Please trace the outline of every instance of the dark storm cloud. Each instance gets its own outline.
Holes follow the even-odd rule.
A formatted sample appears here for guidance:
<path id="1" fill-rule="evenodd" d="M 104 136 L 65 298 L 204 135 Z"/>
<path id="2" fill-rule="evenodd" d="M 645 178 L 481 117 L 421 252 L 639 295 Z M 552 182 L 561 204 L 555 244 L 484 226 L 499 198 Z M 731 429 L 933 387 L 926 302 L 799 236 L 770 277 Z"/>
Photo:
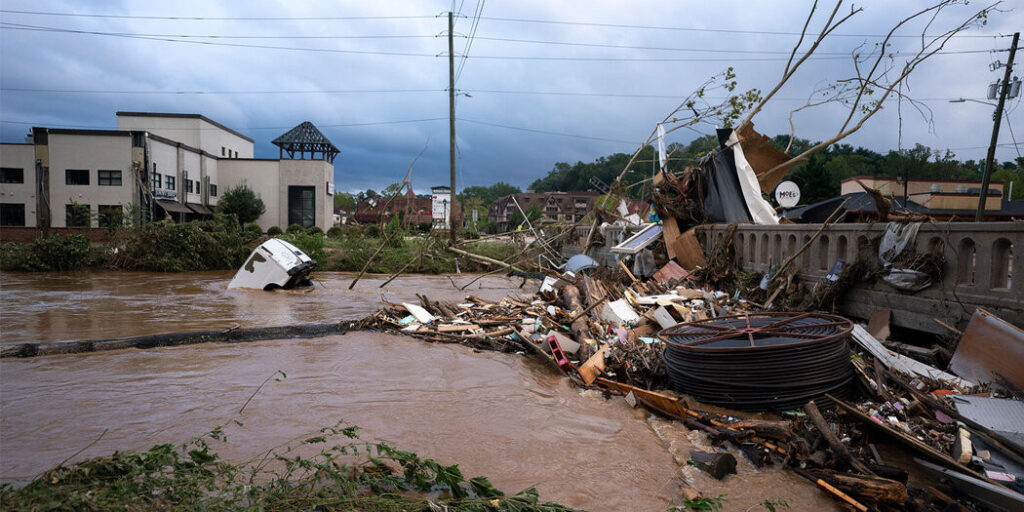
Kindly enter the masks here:
<path id="1" fill-rule="evenodd" d="M 222 94 L 212 95 L 68 94 L 4 91 L 0 97 L 0 133 L 5 141 L 20 141 L 31 125 L 115 127 L 115 110 L 199 112 L 255 138 L 257 156 L 274 157 L 278 151 L 268 141 L 301 121 L 313 121 L 343 151 L 335 167 L 339 190 L 378 189 L 402 178 L 414 157 L 427 145 L 412 174 L 417 191 L 448 182 L 448 126 L 446 120 L 399 124 L 344 126 L 355 124 L 448 117 L 446 38 L 383 39 L 313 39 L 309 36 L 368 35 L 441 35 L 446 29 L 446 19 L 271 21 L 191 21 L 3 15 L 3 22 L 107 32 L 170 34 L 307 36 L 303 39 L 217 39 L 220 43 L 424 54 L 429 56 L 368 55 L 206 45 L 64 33 L 0 30 L 0 83 L 7 88 L 142 91 L 311 91 L 425 89 L 434 92 L 335 94 Z M 560 161 L 574 162 L 634 148 L 675 105 L 706 78 L 732 65 L 743 89 L 772 87 L 781 72 L 783 55 L 752 52 L 788 51 L 794 36 L 525 23 L 483 19 L 456 89 L 470 94 L 458 98 L 458 159 L 460 187 L 506 181 L 525 187 Z M 642 9 L 619 2 L 528 2 L 484 4 L 485 17 L 588 21 L 635 25 L 766 31 L 798 31 L 807 9 L 805 2 L 645 3 Z M 940 55 L 920 67 L 908 85 L 934 109 L 934 127 L 904 110 L 903 147 L 919 142 L 935 148 L 954 148 L 961 159 L 983 159 L 991 127 L 989 106 L 947 102 L 957 97 L 983 98 L 986 85 L 998 75 L 988 71 L 988 64 L 1006 53 Z M 243 2 L 195 0 L 166 6 L 113 2 L 4 2 L 2 9 L 165 16 L 257 17 L 434 15 L 452 8 L 450 2 Z M 771 134 L 788 132 L 788 113 L 822 80 L 850 76 L 849 58 L 808 61 L 800 73 L 755 120 L 759 131 Z M 871 2 L 838 33 L 875 35 L 925 3 Z M 845 142 L 884 152 L 897 146 L 898 121 L 894 102 Z M 833 106 L 797 116 L 797 136 L 820 140 L 833 133 L 845 112 Z M 607 45 L 737 50 L 735 54 L 673 52 L 662 50 L 582 47 L 493 40 L 489 38 L 597 43 Z M 1020 28 L 1018 11 L 997 14 L 973 33 L 1004 34 Z M 948 50 L 989 50 L 1009 45 L 1007 38 L 958 38 Z M 823 57 L 874 43 L 867 37 L 834 37 L 820 48 Z M 679 99 L 499 93 L 495 91 L 668 95 Z M 493 59 L 500 56 L 535 57 L 616 57 L 623 61 Z M 935 26 L 950 26 L 975 5 L 941 16 Z M 673 62 L 642 61 L 654 57 L 692 57 L 711 61 Z M 462 18 L 455 27 L 458 35 L 470 32 L 471 19 Z M 1020 121 L 1019 99 L 1010 104 L 1010 121 Z M 1000 147 L 999 159 L 1016 157 L 1013 147 Z M 896 50 L 913 48 L 915 39 L 899 39 Z M 695 135 L 682 129 L 672 139 L 685 142 Z M 631 144 L 572 137 L 558 134 L 635 142 Z M 471 15 L 476 2 L 464 2 L 463 12 Z M 461 54 L 466 40 L 458 38 L 455 51 Z M 1000 142 L 1011 142 L 1005 129 Z"/>

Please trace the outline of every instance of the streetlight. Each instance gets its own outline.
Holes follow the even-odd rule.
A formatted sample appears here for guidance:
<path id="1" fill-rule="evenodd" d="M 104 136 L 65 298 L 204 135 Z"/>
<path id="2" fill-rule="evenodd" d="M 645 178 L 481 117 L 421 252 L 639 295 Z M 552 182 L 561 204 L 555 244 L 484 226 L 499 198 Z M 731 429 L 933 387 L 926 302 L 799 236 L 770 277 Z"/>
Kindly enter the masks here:
<path id="1" fill-rule="evenodd" d="M 966 98 L 961 98 L 953 100 L 949 100 L 950 103 L 956 103 L 973 102 L 988 105 L 993 107 L 997 107 L 996 104 L 983 101 L 974 99 Z"/>

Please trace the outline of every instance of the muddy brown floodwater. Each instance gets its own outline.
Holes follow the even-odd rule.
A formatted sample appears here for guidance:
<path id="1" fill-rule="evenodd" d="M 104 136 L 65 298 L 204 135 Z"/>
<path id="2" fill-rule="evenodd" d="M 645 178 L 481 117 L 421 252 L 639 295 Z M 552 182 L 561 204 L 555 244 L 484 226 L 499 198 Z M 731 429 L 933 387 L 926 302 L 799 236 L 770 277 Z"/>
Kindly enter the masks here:
<path id="1" fill-rule="evenodd" d="M 580 391 L 548 368 L 517 354 L 479 353 L 459 345 L 438 345 L 376 332 L 357 332 L 342 336 L 236 344 L 209 344 L 0 361 L 0 479 L 20 481 L 31 477 L 89 446 L 77 459 L 128 449 L 142 450 L 159 443 L 182 443 L 236 417 L 244 425 L 228 427 L 228 443 L 216 447 L 223 456 L 239 462 L 292 438 L 341 421 L 361 426 L 364 441 L 380 440 L 447 463 L 458 463 L 466 476 L 486 475 L 501 489 L 514 492 L 534 485 L 545 499 L 595 511 L 662 511 L 678 496 L 678 483 L 686 480 L 707 495 L 727 494 L 727 510 L 763 510 L 758 504 L 766 498 L 787 500 L 794 510 L 835 510 L 835 505 L 810 484 L 777 468 L 757 470 L 739 455 L 739 474 L 718 482 L 684 463 L 691 449 L 707 448 L 702 435 L 592 391 Z M 273 325 L 329 321 L 363 315 L 377 308 L 380 277 L 360 283 L 355 292 L 347 292 L 348 274 L 322 275 L 328 287 L 309 294 L 235 293 L 223 289 L 231 275 L 204 273 L 198 279 L 184 274 L 87 274 L 3 275 L 0 279 L 4 342 L 113 337 L 234 325 Z M 417 292 L 452 301 L 462 295 L 445 278 L 416 276 L 394 282 L 383 292 L 389 300 L 410 299 Z M 494 299 L 518 291 L 519 281 L 488 277 L 464 292 Z M 284 381 L 268 383 L 238 417 L 238 409 L 263 381 L 280 369 L 289 375 Z"/>

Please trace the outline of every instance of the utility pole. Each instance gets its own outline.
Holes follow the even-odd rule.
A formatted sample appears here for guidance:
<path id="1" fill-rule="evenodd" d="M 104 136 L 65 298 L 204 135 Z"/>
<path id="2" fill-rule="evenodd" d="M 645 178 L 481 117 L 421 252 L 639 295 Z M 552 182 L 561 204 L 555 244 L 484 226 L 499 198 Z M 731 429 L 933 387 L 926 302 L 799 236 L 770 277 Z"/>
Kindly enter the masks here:
<path id="1" fill-rule="evenodd" d="M 453 21 L 453 13 L 449 10 L 448 17 L 449 82 L 449 105 L 450 159 L 450 199 L 451 207 L 449 211 L 449 216 L 450 242 L 453 246 L 457 240 L 455 208 L 456 181 L 455 144 L 455 115 L 454 64 Z"/>
<path id="2" fill-rule="evenodd" d="M 990 179 L 994 163 L 995 152 L 997 144 L 999 130 L 1002 120 L 1005 101 L 1009 88 L 1012 69 L 1015 55 L 1019 39 L 1020 33 L 1016 32 L 1013 37 L 1009 55 L 996 109 L 992 136 L 984 170 L 976 215 L 976 222 L 981 222 L 983 218 Z"/>

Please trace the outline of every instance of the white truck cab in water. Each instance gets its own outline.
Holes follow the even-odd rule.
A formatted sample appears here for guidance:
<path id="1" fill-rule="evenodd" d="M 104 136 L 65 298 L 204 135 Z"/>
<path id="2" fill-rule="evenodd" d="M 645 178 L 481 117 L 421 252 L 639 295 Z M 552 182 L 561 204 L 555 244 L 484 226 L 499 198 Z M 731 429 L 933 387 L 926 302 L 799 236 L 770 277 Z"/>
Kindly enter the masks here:
<path id="1" fill-rule="evenodd" d="M 245 264 L 240 268 L 228 286 L 229 289 L 240 288 L 248 288 L 266 290 L 271 290 L 275 288 L 292 288 L 298 286 L 308 286 L 312 284 L 308 277 L 317 263 L 295 246 L 277 238 L 268 240 L 256 248 L 247 259 Z"/>

